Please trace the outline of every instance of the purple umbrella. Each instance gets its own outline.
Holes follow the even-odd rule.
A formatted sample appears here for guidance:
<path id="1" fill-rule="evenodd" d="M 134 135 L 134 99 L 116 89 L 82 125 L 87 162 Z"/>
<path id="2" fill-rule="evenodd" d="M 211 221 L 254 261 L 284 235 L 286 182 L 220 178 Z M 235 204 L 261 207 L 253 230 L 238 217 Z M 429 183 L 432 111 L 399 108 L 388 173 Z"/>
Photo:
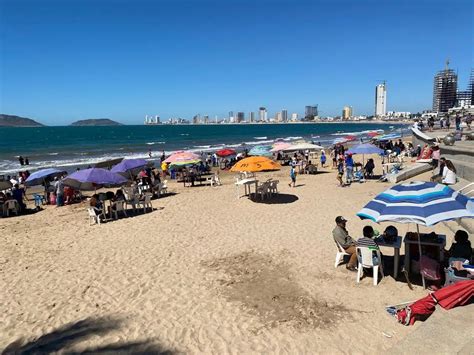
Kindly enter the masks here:
<path id="1" fill-rule="evenodd" d="M 103 186 L 118 186 L 123 184 L 127 182 L 127 179 L 120 175 L 104 169 L 98 168 L 91 168 L 89 169 L 81 170 L 74 173 L 68 176 L 63 180 L 64 184 L 78 190 L 94 190 Z"/>
<path id="2" fill-rule="evenodd" d="M 121 162 L 111 168 L 113 169 L 109 170 L 114 173 L 125 173 L 133 171 L 135 169 L 141 168 L 147 165 L 147 161 L 143 159 L 125 159 L 121 161 Z"/>
<path id="3" fill-rule="evenodd" d="M 25 182 L 26 186 L 33 186 L 42 184 L 47 178 L 61 175 L 65 171 L 53 168 L 48 168 L 46 169 L 39 170 L 33 173 L 27 178 Z"/>

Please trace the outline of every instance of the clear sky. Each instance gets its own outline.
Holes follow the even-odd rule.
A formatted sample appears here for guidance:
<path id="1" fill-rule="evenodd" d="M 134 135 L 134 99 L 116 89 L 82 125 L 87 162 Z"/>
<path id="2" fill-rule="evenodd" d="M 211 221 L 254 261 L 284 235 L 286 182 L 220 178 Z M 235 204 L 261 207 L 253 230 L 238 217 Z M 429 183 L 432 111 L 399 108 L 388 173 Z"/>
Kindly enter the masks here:
<path id="1" fill-rule="evenodd" d="M 340 115 L 343 105 L 352 105 L 356 114 L 373 114 L 375 85 L 382 80 L 387 80 L 389 110 L 417 112 L 431 107 L 433 78 L 436 71 L 443 68 L 446 58 L 450 59 L 451 67 L 458 70 L 461 89 L 465 89 L 473 62 L 473 2 L 469 0 L 392 0 L 258 1 L 191 1 L 167 1 L 117 0 L 85 1 L 0 0 L 0 112 L 34 118 L 48 125 L 67 124 L 78 119 L 107 117 L 126 123 L 142 123 L 145 114 L 159 114 L 163 119 L 171 116 L 189 118 L 197 113 L 224 116 L 230 111 L 257 111 L 259 106 L 267 107 L 271 116 L 282 109 L 303 114 L 305 104 L 319 104 L 321 115 Z"/>

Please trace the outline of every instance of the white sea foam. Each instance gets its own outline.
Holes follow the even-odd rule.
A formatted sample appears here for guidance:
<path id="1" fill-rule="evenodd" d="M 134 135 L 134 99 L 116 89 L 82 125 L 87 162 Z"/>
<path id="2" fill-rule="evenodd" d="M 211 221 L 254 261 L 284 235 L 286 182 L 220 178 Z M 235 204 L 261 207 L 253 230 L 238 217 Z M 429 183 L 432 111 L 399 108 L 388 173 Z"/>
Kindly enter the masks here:
<path id="1" fill-rule="evenodd" d="M 265 140 L 269 137 L 265 136 L 260 136 L 262 137 L 253 137 L 254 139 L 261 140 Z"/>

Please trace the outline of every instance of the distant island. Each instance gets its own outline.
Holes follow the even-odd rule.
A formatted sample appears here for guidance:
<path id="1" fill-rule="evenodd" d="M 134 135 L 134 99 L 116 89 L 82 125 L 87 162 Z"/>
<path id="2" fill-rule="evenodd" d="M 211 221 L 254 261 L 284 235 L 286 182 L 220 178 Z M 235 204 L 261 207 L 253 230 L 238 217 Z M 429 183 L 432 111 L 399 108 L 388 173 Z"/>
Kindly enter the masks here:
<path id="1" fill-rule="evenodd" d="M 1 114 L 0 115 L 0 127 L 40 127 L 44 126 L 44 125 L 32 119 L 13 115 Z"/>
<path id="2" fill-rule="evenodd" d="M 71 126 L 117 126 L 122 125 L 122 124 L 107 118 L 103 118 L 99 119 L 91 119 L 79 120 L 75 122 L 72 123 Z"/>

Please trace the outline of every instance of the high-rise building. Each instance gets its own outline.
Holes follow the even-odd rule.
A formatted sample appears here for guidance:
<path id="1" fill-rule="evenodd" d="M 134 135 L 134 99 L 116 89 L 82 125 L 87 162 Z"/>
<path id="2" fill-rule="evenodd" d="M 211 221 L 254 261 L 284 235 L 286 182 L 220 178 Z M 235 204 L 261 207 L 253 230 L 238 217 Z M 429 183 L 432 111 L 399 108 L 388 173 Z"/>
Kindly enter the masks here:
<path id="1" fill-rule="evenodd" d="M 352 111 L 352 107 L 350 106 L 344 106 L 343 110 L 342 111 L 342 119 L 344 120 L 348 120 L 353 115 Z"/>
<path id="2" fill-rule="evenodd" d="M 471 69 L 470 79 L 468 85 L 467 90 L 463 91 L 459 91 L 457 92 L 456 103 L 456 107 L 465 107 L 469 106 L 474 105 L 474 69 Z"/>
<path id="3" fill-rule="evenodd" d="M 454 70 L 448 68 L 449 62 L 447 60 L 445 69 L 437 73 L 434 78 L 433 95 L 433 104 L 432 108 L 433 112 L 448 112 L 449 108 L 455 107 L 456 102 L 457 86 L 458 77 Z"/>
<path id="4" fill-rule="evenodd" d="M 386 109 L 387 111 L 386 103 L 387 97 L 386 84 L 384 81 L 383 83 L 376 86 L 375 97 L 375 116 L 377 117 L 381 117 L 386 115 Z"/>
<path id="5" fill-rule="evenodd" d="M 285 109 L 283 109 L 281 113 L 282 115 L 282 122 L 286 122 L 284 123 L 288 122 L 288 111 Z"/>
<path id="6" fill-rule="evenodd" d="M 294 122 L 298 120 L 298 113 L 292 113 L 291 116 L 291 121 L 292 121 Z"/>
<path id="7" fill-rule="evenodd" d="M 266 122 L 267 120 L 267 111 L 265 107 L 260 107 L 259 110 L 259 121 L 262 122 Z"/>
<path id="8" fill-rule="evenodd" d="M 282 112 L 276 112 L 275 117 L 275 122 L 282 122 Z"/>
<path id="9" fill-rule="evenodd" d="M 234 116 L 233 111 L 229 111 L 229 122 L 234 122 Z"/>
<path id="10" fill-rule="evenodd" d="M 204 118 L 204 123 L 207 124 L 209 123 L 209 116 L 208 115 L 204 115 L 203 120 Z"/>
<path id="11" fill-rule="evenodd" d="M 315 106 L 305 106 L 305 120 L 314 120 L 315 117 L 318 116 L 318 105 L 313 105 Z"/>
<path id="12" fill-rule="evenodd" d="M 255 122 L 255 112 L 249 112 L 249 122 L 251 123 Z"/>
<path id="13" fill-rule="evenodd" d="M 245 116 L 244 112 L 238 112 L 237 115 L 237 123 L 241 123 L 241 122 L 245 121 Z"/>
<path id="14" fill-rule="evenodd" d="M 192 120 L 192 123 L 195 124 L 199 124 L 201 120 L 200 118 L 200 114 L 198 114 L 194 116 Z"/>

